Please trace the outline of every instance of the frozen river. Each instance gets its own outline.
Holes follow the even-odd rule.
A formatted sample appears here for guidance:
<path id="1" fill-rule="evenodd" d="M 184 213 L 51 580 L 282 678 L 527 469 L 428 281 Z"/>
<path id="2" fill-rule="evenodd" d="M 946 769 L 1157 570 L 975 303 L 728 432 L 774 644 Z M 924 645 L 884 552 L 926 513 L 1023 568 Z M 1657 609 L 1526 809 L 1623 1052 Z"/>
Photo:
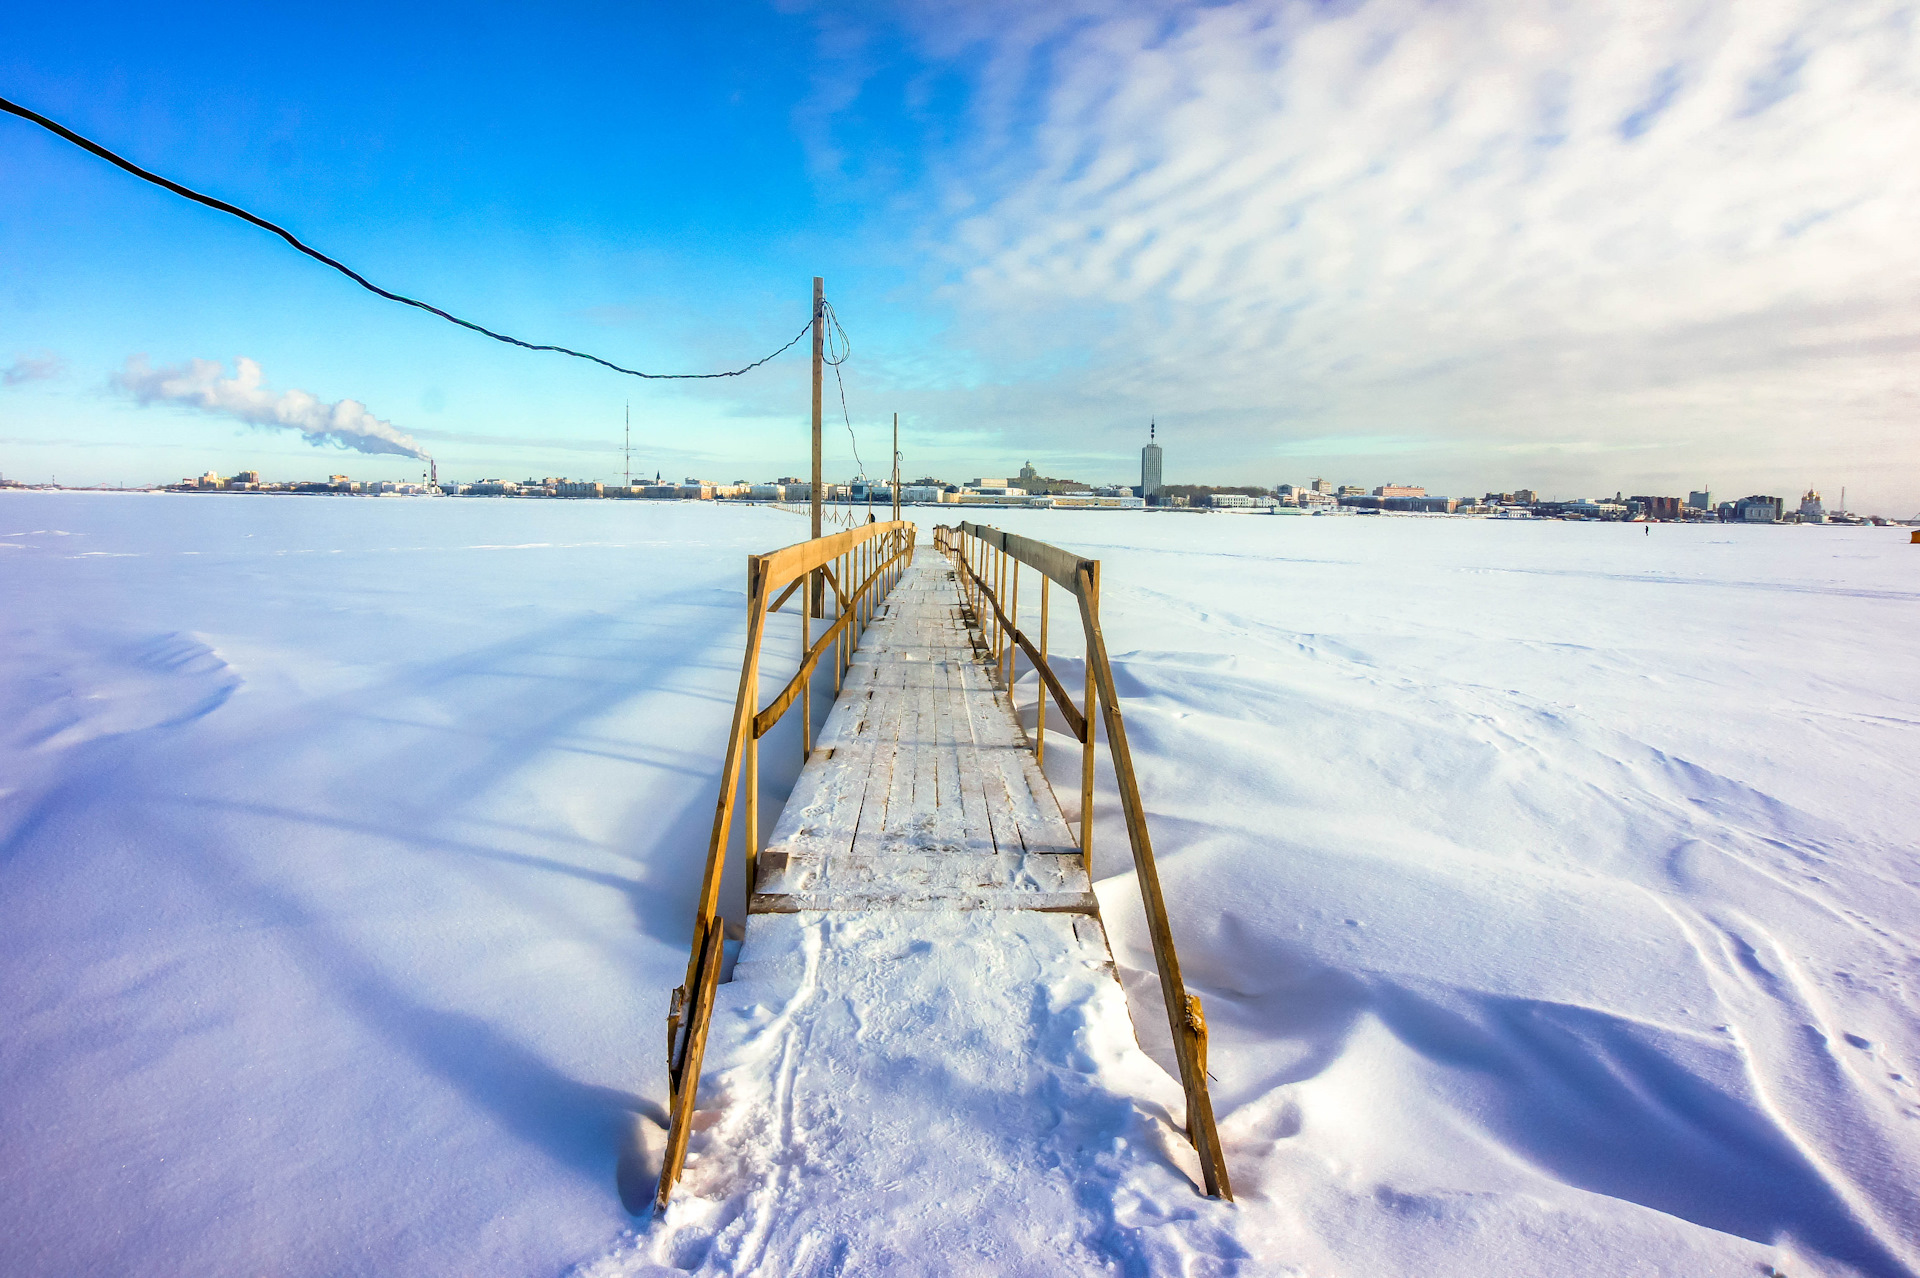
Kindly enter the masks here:
<path id="1" fill-rule="evenodd" d="M 1229 1246 L 1194 1260 L 1196 1272 L 1400 1274 L 1920 1273 L 1920 624 L 1920 552 L 1901 529 L 1513 524 L 1481 520 L 970 511 L 1103 560 L 1103 613 L 1184 965 L 1209 1012 L 1215 1099 L 1238 1192 Z M 744 555 L 800 538 L 794 515 L 711 505 L 9 493 L 0 502 L 0 1267 L 11 1273 L 535 1274 L 652 1272 L 661 1262 L 620 1205 L 614 1170 L 635 1119 L 664 1101 L 662 1015 L 679 978 L 743 635 Z M 1116 812 L 1095 834 L 1099 887 L 1122 968 L 1151 970 Z M 1129 1235 L 1195 1207 L 1160 1191 L 1115 1204 L 1105 1238 L 1073 1239 L 1073 1255 L 1138 1256 Z M 912 1272 L 995 1272 L 933 1257 Z M 677 1266 L 719 1263 L 686 1243 Z M 1150 1052 L 1157 1007 L 1137 1016 Z"/>

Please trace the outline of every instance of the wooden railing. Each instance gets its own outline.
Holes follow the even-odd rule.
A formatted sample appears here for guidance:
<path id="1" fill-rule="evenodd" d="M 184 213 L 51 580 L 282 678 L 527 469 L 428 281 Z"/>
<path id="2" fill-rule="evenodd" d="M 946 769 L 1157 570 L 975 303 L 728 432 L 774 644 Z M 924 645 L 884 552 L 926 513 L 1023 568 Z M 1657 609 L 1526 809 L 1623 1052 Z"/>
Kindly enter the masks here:
<path id="1" fill-rule="evenodd" d="M 759 742 L 793 705 L 802 707 L 801 748 L 803 763 L 813 747 L 812 683 L 821 661 L 831 653 L 836 692 L 864 629 L 913 556 L 915 525 L 902 521 L 870 524 L 748 559 L 748 623 L 745 649 L 684 984 L 673 993 L 668 1019 L 670 1101 L 668 1130 L 655 1197 L 664 1207 L 683 1167 L 726 934 L 718 903 L 736 805 L 744 807 L 742 845 L 748 898 L 755 887 L 759 837 Z M 801 651 L 796 673 L 765 708 L 758 708 L 762 651 L 767 616 L 797 597 L 801 620 Z M 826 620 L 830 603 L 831 622 L 816 640 L 811 634 L 814 620 Z"/>
<path id="2" fill-rule="evenodd" d="M 951 557 L 982 638 L 983 658 L 992 662 L 1010 699 L 1017 679 L 1017 654 L 1024 653 L 1041 681 L 1034 751 L 1044 761 L 1046 711 L 1049 697 L 1061 711 L 1069 735 L 1082 744 L 1080 847 L 1091 880 L 1096 710 L 1105 730 L 1187 1107 L 1188 1134 L 1198 1153 L 1208 1194 L 1230 1200 L 1233 1196 L 1207 1087 L 1207 1033 L 1200 999 L 1186 991 L 1180 970 L 1099 617 L 1100 563 L 1047 544 L 976 523 L 935 528 L 934 546 Z M 1050 585 L 1059 583 L 1077 602 L 1084 639 L 1085 683 L 1081 708 L 1076 706 L 1048 662 Z M 1020 567 L 1024 564 L 1039 573 L 1039 643 L 1020 628 Z"/>

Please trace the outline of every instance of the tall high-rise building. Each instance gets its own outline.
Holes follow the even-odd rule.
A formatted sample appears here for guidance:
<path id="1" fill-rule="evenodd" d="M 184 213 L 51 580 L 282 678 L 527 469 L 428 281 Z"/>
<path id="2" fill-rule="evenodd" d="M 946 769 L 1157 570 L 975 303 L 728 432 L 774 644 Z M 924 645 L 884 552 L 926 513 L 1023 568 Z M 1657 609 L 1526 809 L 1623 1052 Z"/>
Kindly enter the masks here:
<path id="1" fill-rule="evenodd" d="M 1704 510 L 1710 510 L 1714 509 L 1710 491 L 1691 491 L 1688 496 L 1687 505 L 1694 508 Z"/>
<path id="2" fill-rule="evenodd" d="M 1142 448 L 1140 496 L 1147 499 L 1158 494 L 1163 486 L 1163 452 L 1155 440 L 1158 424 L 1150 421 L 1150 443 Z"/>

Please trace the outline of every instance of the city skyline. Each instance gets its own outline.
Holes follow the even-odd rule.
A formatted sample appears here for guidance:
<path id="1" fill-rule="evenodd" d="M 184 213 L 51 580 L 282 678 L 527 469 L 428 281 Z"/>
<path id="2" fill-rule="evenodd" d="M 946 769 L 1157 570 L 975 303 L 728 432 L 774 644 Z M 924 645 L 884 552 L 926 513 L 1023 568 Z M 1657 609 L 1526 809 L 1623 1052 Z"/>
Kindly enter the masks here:
<path id="1" fill-rule="evenodd" d="M 819 272 L 855 346 L 843 373 L 851 424 L 873 454 L 894 410 L 913 465 L 976 474 L 1028 455 L 1046 472 L 1127 479 L 1149 416 L 1176 432 L 1168 481 L 1273 483 L 1291 474 L 1421 474 L 1431 488 L 1684 492 L 1710 473 L 1725 491 L 1836 490 L 1901 516 L 1920 506 L 1910 307 L 1920 252 L 1900 230 L 1920 213 L 1920 186 L 1900 160 L 1920 134 L 1912 32 L 1863 4 L 1419 8 L 1375 3 L 1329 10 L 1289 5 L 883 8 L 854 15 L 742 5 L 647 17 L 490 11 L 452 37 L 416 13 L 385 16 L 369 44 L 367 14 L 268 15 L 201 5 L 184 20 L 93 6 L 21 16 L 0 65 L 6 93 L 175 178 L 278 219 L 380 281 L 536 340 L 570 344 L 651 369 L 707 371 L 766 355 L 804 323 L 809 276 Z M 610 476 L 628 398 L 638 447 L 670 470 L 800 469 L 807 445 L 804 353 L 722 386 L 641 384 L 558 357 L 509 350 L 360 293 L 256 230 L 156 191 L 18 120 L 0 120 L 0 166 L 18 195 L 0 215 L 0 467 L 13 474 L 163 480 L 200 467 L 338 468 L 281 421 L 286 398 L 363 418 L 465 472 L 568 468 Z M 239 419 L 141 392 L 140 370 L 190 370 L 197 360 L 279 396 Z M 337 73 L 290 81 L 251 51 L 295 44 Z M 856 447 L 829 411 L 828 467 L 852 473 Z M 400 478 L 409 460 L 348 457 L 372 474 Z M 474 82 L 498 99 L 482 121 L 465 107 Z"/>

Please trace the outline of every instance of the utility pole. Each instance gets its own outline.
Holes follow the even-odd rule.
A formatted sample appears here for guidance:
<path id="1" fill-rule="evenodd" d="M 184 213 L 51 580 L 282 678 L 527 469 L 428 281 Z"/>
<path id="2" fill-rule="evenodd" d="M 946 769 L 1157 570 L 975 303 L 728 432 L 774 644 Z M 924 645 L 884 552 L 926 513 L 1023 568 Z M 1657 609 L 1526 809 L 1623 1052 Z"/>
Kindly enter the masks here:
<path id="1" fill-rule="evenodd" d="M 817 540 L 822 534 L 822 510 L 823 488 L 822 461 L 822 411 L 824 312 L 824 277 L 813 277 L 812 377 L 812 444 L 810 498 L 811 536 Z M 819 572 L 811 573 L 807 593 L 810 598 L 810 616 L 821 616 L 824 602 L 824 580 Z"/>
<path id="2" fill-rule="evenodd" d="M 812 444 L 810 498 L 811 536 L 818 539 L 822 534 L 822 406 L 824 315 L 824 277 L 813 277 L 812 377 Z"/>
<path id="3" fill-rule="evenodd" d="M 898 411 L 893 414 L 893 453 L 892 476 L 893 520 L 897 523 L 901 518 L 900 463 L 900 454 L 898 436 Z"/>

